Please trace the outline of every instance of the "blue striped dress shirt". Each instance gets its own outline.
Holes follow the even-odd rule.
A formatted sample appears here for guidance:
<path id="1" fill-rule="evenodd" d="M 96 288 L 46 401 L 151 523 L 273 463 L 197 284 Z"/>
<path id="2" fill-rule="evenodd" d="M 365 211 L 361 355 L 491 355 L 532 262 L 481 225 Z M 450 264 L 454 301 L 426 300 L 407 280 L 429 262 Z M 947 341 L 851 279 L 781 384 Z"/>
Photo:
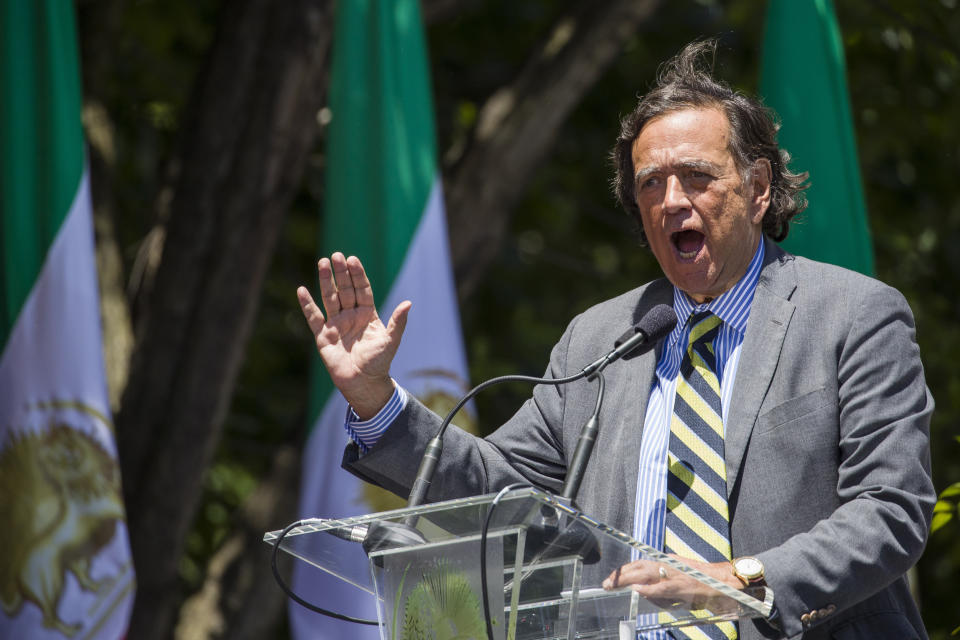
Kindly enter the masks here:
<path id="1" fill-rule="evenodd" d="M 407 400 L 407 393 L 399 384 L 395 384 L 395 389 L 390 399 L 377 415 L 365 421 L 361 421 L 352 408 L 348 406 L 346 418 L 344 427 L 349 437 L 355 442 L 362 453 L 368 452 L 386 431 L 389 426 L 405 407 Z"/>

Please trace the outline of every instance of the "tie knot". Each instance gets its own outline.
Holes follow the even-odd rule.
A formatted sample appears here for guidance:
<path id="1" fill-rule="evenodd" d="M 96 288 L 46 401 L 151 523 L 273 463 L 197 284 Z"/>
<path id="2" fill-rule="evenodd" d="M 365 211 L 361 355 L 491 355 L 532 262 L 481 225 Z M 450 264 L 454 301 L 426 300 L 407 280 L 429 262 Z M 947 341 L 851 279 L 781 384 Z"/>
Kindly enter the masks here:
<path id="1" fill-rule="evenodd" d="M 721 323 L 721 319 L 712 312 L 708 310 L 694 314 L 689 318 L 690 329 L 689 346 L 693 347 L 712 343 L 715 339 Z"/>

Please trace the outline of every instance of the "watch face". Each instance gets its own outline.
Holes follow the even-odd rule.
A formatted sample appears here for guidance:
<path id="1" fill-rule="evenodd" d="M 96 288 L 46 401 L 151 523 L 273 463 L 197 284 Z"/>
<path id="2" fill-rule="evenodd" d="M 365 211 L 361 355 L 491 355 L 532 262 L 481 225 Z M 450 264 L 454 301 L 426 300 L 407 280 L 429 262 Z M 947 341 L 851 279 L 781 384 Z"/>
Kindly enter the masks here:
<path id="1" fill-rule="evenodd" d="M 738 572 L 745 577 L 750 578 L 756 577 L 763 574 L 763 564 L 758 560 L 751 557 L 738 558 L 734 566 Z"/>

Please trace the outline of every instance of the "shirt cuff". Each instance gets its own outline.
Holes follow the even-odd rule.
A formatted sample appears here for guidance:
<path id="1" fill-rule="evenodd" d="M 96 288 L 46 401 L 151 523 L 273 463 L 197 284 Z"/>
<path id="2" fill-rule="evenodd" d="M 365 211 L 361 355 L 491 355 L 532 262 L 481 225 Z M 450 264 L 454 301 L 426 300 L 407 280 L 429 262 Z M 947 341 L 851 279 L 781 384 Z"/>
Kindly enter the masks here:
<path id="1" fill-rule="evenodd" d="M 781 615 L 775 601 L 772 606 L 771 613 L 765 620 L 778 631 L 782 631 Z"/>
<path id="2" fill-rule="evenodd" d="M 353 409 L 349 405 L 346 413 L 344 427 L 350 439 L 356 443 L 362 453 L 367 453 L 378 441 L 393 421 L 406 406 L 408 394 L 401 386 L 395 384 L 394 391 L 391 397 L 383 408 L 373 417 L 367 420 L 361 421 Z"/>

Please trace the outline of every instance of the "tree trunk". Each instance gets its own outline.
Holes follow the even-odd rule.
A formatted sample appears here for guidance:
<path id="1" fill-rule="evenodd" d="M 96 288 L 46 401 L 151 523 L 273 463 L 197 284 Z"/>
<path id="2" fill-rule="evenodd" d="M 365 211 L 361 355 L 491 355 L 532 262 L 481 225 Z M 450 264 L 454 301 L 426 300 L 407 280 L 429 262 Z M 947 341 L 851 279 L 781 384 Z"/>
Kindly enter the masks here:
<path id="1" fill-rule="evenodd" d="M 618 0 L 599 4 L 585 3 L 579 12 L 558 22 L 545 44 L 536 50 L 515 82 L 498 90 L 483 106 L 466 152 L 453 169 L 446 184 L 452 258 L 460 299 L 469 297 L 498 252 L 513 211 L 532 175 L 552 147 L 561 126 L 574 108 L 614 60 L 638 27 L 658 6 L 660 0 Z"/>
<path id="2" fill-rule="evenodd" d="M 128 637 L 141 639 L 169 637 L 178 603 L 177 566 L 201 492 L 202 479 L 216 445 L 257 308 L 261 286 L 285 212 L 300 181 L 307 153 L 317 132 L 315 116 L 321 105 L 325 65 L 331 33 L 331 8 L 328 0 L 290 0 L 280 4 L 264 0 L 245 0 L 224 5 L 221 28 L 187 116 L 159 267 L 136 327 L 136 342 L 118 424 L 118 439 L 138 589 Z"/>
<path id="3" fill-rule="evenodd" d="M 271 637 L 279 618 L 286 610 L 287 598 L 274 581 L 269 560 L 271 549 L 262 540 L 264 531 L 295 518 L 300 474 L 300 450 L 289 444 L 279 449 L 274 457 L 271 471 L 245 503 L 232 534 L 211 558 L 203 588 L 186 602 L 181 610 L 174 640 L 209 640 L 213 638 L 227 638 L 231 640 L 257 640 Z M 281 558 L 281 568 L 289 564 L 289 558 Z M 288 571 L 285 577 L 289 585 L 290 577 Z"/>

